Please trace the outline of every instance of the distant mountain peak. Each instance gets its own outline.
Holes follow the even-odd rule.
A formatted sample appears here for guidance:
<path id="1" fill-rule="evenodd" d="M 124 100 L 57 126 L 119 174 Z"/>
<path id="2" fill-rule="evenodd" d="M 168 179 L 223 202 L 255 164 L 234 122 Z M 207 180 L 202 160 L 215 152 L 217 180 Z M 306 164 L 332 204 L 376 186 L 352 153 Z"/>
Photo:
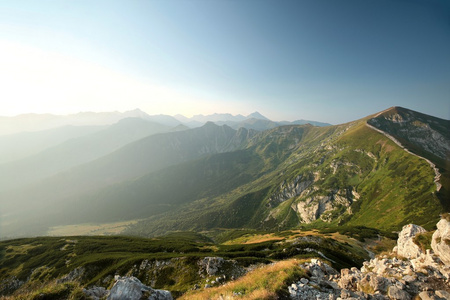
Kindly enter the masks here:
<path id="1" fill-rule="evenodd" d="M 254 112 L 253 113 L 248 115 L 247 118 L 250 119 L 255 119 L 270 120 L 258 112 L 256 111 Z"/>
<path id="2" fill-rule="evenodd" d="M 149 116 L 147 113 L 138 108 L 136 108 L 136 109 L 124 112 L 123 114 L 124 116 L 133 117 L 145 118 Z"/>
<path id="3" fill-rule="evenodd" d="M 203 126 L 204 127 L 218 127 L 218 125 L 211 121 L 207 121 Z"/>

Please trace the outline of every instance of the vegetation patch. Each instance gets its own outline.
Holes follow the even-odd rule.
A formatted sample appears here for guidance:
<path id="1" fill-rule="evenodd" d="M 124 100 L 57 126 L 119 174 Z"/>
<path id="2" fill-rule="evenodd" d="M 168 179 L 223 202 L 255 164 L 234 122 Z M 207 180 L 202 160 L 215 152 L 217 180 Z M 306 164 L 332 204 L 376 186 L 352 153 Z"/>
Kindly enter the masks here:
<path id="1" fill-rule="evenodd" d="M 426 232 L 422 233 L 416 235 L 413 240 L 415 244 L 416 244 L 420 247 L 423 252 L 426 252 L 427 249 L 431 249 L 431 246 L 432 236 L 434 232 L 434 231 L 430 232 Z"/>
<path id="2" fill-rule="evenodd" d="M 255 269 L 244 276 L 223 286 L 206 289 L 199 292 L 191 291 L 179 299 L 223 299 L 229 297 L 234 297 L 240 299 L 277 299 L 288 296 L 287 286 L 301 278 L 306 276 L 304 270 L 300 268 L 300 264 L 305 260 L 291 259 L 290 260 L 282 261 Z"/>

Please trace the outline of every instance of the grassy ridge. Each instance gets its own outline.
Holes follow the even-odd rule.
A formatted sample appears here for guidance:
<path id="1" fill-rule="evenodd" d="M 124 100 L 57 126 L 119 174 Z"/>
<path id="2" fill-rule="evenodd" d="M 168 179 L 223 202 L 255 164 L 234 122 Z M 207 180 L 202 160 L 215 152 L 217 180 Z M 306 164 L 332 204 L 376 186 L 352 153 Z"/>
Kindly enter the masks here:
<path id="1" fill-rule="evenodd" d="M 26 282 L 14 295 L 27 295 L 31 297 L 29 293 L 53 287 L 66 295 L 79 292 L 80 287 L 95 285 L 111 288 L 115 274 L 138 277 L 144 284 L 157 288 L 170 290 L 175 296 L 179 296 L 197 284 L 204 285 L 209 277 L 199 271 L 199 261 L 205 257 L 221 257 L 227 260 L 234 260 L 220 273 L 231 279 L 232 270 L 237 268 L 241 270 L 253 264 L 265 264 L 283 259 L 316 257 L 318 250 L 333 261 L 336 268 L 359 266 L 367 256 L 361 243 L 353 239 L 336 240 L 324 234 L 313 232 L 288 231 L 277 233 L 269 233 L 263 238 L 247 232 L 247 236 L 254 235 L 252 243 L 240 242 L 236 240 L 237 232 L 222 233 L 223 244 L 213 243 L 210 238 L 200 234 L 191 232 L 174 232 L 165 236 L 151 239 L 119 236 L 88 237 L 84 236 L 70 237 L 44 237 L 12 240 L 0 242 L 0 282 L 5 282 L 12 279 Z M 74 274 L 74 270 L 84 270 L 70 280 L 73 285 L 62 285 L 56 279 L 66 277 L 69 273 Z M 0 295 L 6 295 L 15 292 L 0 284 Z"/>

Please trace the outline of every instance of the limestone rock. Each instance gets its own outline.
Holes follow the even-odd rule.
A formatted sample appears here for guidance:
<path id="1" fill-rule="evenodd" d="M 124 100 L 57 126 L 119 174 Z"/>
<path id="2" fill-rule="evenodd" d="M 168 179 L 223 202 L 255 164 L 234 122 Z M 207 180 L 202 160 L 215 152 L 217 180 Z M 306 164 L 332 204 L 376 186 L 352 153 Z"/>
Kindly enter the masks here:
<path id="1" fill-rule="evenodd" d="M 109 291 L 102 287 L 95 286 L 89 289 L 83 289 L 82 292 L 90 299 L 95 300 L 99 300 L 103 298 L 108 295 Z"/>
<path id="2" fill-rule="evenodd" d="M 411 295 L 409 295 L 406 291 L 402 290 L 395 286 L 390 286 L 388 290 L 388 295 L 390 299 L 403 300 L 409 300 L 411 299 Z"/>
<path id="3" fill-rule="evenodd" d="M 216 274 L 219 270 L 224 262 L 224 259 L 220 257 L 206 257 L 202 259 L 201 259 L 198 263 L 200 267 L 200 271 L 201 273 L 204 269 L 205 270 L 208 276 L 212 276 Z"/>
<path id="4" fill-rule="evenodd" d="M 445 264 L 450 266 L 450 221 L 445 219 L 441 219 L 437 224 L 437 230 L 433 234 L 432 239 L 431 246 L 434 252 L 441 260 Z"/>
<path id="5" fill-rule="evenodd" d="M 399 234 L 399 237 L 397 241 L 397 254 L 403 257 L 411 259 L 412 258 L 416 258 L 424 252 L 419 248 L 419 246 L 414 243 L 413 239 L 417 234 L 427 232 L 424 228 L 420 226 L 412 224 L 407 225 L 403 226 L 402 230 Z"/>
<path id="6" fill-rule="evenodd" d="M 81 278 L 83 275 L 85 271 L 86 270 L 82 267 L 72 270 L 69 274 L 68 274 L 57 280 L 57 283 L 62 283 L 74 281 Z"/>
<path id="7" fill-rule="evenodd" d="M 418 294 L 419 298 L 419 299 L 424 300 L 440 300 L 441 298 L 435 295 L 433 292 L 429 291 L 424 291 Z"/>
<path id="8" fill-rule="evenodd" d="M 107 299 L 110 300 L 139 300 L 143 299 L 154 300 L 173 300 L 170 292 L 165 290 L 156 290 L 143 284 L 135 277 L 119 277 L 112 288 L 109 295 Z"/>
<path id="9" fill-rule="evenodd" d="M 445 299 L 450 299 L 450 293 L 444 290 L 438 290 L 434 293 L 439 297 Z"/>

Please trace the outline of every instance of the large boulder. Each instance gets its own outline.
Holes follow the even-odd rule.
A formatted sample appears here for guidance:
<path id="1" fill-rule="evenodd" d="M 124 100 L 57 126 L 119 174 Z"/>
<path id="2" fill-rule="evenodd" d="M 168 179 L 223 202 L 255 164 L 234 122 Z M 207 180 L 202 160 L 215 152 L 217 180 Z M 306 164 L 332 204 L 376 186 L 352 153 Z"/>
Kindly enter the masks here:
<path id="1" fill-rule="evenodd" d="M 437 223 L 437 230 L 433 234 L 432 239 L 431 246 L 434 252 L 441 260 L 445 264 L 450 266 L 450 221 L 444 218 Z"/>
<path id="2" fill-rule="evenodd" d="M 112 288 L 109 295 L 107 299 L 110 300 L 139 300 L 143 299 L 154 300 L 173 300 L 170 292 L 165 290 L 156 290 L 141 283 L 140 280 L 135 277 L 119 277 Z"/>
<path id="3" fill-rule="evenodd" d="M 423 252 L 418 245 L 414 243 L 414 237 L 418 234 L 426 232 L 424 228 L 420 226 L 412 224 L 407 225 L 403 226 L 402 231 L 399 233 L 399 237 L 397 241 L 397 245 L 394 249 L 398 255 L 406 258 L 411 259 L 419 257 Z"/>

